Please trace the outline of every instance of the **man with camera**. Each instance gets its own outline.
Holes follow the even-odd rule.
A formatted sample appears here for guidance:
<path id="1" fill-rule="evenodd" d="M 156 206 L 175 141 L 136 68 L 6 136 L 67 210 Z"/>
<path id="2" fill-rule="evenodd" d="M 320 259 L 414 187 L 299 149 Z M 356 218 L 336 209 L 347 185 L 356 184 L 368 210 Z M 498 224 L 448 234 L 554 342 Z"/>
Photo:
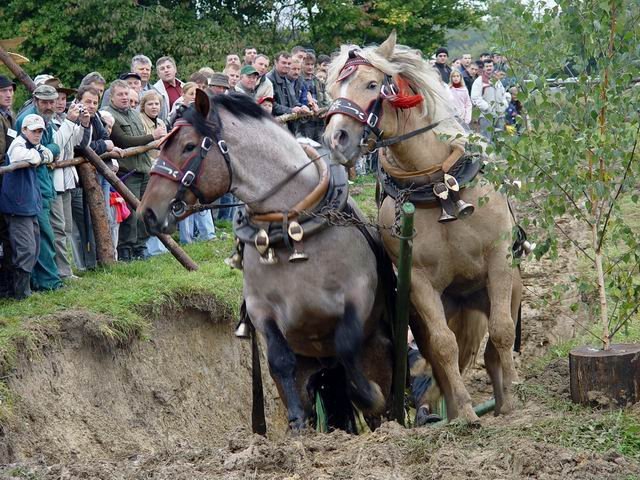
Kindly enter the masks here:
<path id="1" fill-rule="evenodd" d="M 53 169 L 53 180 L 54 188 L 57 194 L 51 205 L 51 224 L 55 237 L 56 262 L 61 280 L 76 278 L 73 274 L 69 260 L 68 245 L 74 244 L 74 218 L 78 216 L 72 212 L 83 210 L 83 193 L 79 183 L 79 179 L 75 166 L 59 168 Z M 74 157 L 74 147 L 82 147 L 87 145 L 90 139 L 89 116 L 80 103 L 75 102 L 71 103 L 67 112 L 67 100 L 69 95 L 75 94 L 76 90 L 67 88 L 56 78 L 51 78 L 44 83 L 54 87 L 58 95 L 54 108 L 55 112 L 52 120 L 55 130 L 54 137 L 55 143 L 60 147 L 60 155 L 57 160 L 62 161 L 68 160 Z M 78 255 L 83 249 L 78 245 L 73 249 L 76 266 L 81 269 L 85 266 Z"/>

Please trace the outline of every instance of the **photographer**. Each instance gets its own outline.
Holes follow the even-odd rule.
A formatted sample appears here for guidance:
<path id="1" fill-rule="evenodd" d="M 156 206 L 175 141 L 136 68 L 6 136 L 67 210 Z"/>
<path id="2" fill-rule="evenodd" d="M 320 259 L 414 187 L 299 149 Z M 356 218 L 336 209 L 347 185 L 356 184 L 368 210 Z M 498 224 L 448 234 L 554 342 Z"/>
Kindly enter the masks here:
<path id="1" fill-rule="evenodd" d="M 73 244 L 74 216 L 73 214 L 74 204 L 82 204 L 82 190 L 79 186 L 79 179 L 75 166 L 53 169 L 53 180 L 54 188 L 57 194 L 51 205 L 51 224 L 55 237 L 56 262 L 61 280 L 76 278 L 71 269 L 68 252 L 68 245 L 73 245 L 74 260 L 77 266 L 81 268 L 80 259 L 77 254 L 80 246 Z M 58 94 L 54 108 L 55 113 L 52 119 L 55 131 L 54 140 L 60 149 L 59 162 L 73 158 L 75 146 L 87 146 L 89 139 L 89 116 L 76 103 L 72 103 L 66 113 L 68 96 L 75 93 L 74 89 L 65 88 L 57 77 L 46 81 L 47 85 L 53 86 Z"/>

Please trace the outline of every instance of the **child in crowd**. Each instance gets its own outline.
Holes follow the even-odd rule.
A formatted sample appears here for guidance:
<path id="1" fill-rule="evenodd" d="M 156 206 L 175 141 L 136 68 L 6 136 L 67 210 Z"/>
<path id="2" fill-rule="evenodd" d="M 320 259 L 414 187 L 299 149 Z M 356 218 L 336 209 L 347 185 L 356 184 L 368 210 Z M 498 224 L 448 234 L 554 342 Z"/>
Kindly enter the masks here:
<path id="1" fill-rule="evenodd" d="M 30 279 L 39 254 L 40 232 L 37 216 L 42 209 L 42 199 L 35 169 L 38 165 L 51 163 L 53 159 L 52 152 L 40 144 L 45 127 L 44 118 L 33 113 L 25 117 L 22 123 L 21 135 L 13 141 L 6 154 L 7 164 L 27 161 L 32 167 L 17 169 L 2 176 L 2 186 L 0 190 L 0 212 L 5 214 L 8 225 L 9 238 L 13 254 L 12 258 L 14 297 L 19 300 L 31 296 Z"/>

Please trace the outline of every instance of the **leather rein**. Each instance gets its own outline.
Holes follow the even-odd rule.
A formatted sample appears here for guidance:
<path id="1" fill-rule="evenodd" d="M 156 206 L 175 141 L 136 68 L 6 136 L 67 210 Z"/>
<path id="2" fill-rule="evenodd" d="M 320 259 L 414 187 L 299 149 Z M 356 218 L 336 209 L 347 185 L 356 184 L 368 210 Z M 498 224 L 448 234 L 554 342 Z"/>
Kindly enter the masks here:
<path id="1" fill-rule="evenodd" d="M 204 136 L 198 150 L 191 155 L 186 162 L 186 166 L 182 168 L 169 160 L 160 153 L 150 172 L 150 175 L 158 175 L 179 184 L 178 191 L 170 203 L 170 209 L 174 216 L 179 217 L 183 215 L 189 210 L 184 198 L 187 190 L 191 191 L 201 204 L 205 204 L 206 200 L 202 192 L 197 186 L 197 179 L 203 162 L 215 142 L 227 166 L 229 180 L 227 189 L 225 193 L 231 191 L 233 180 L 233 171 L 228 147 L 225 141 L 218 135 L 217 129 L 211 128 L 209 136 Z M 329 183 L 329 172 L 324 162 L 316 162 L 323 157 L 310 146 L 302 146 L 310 160 L 290 174 L 259 198 L 250 203 L 257 203 L 267 199 L 282 188 L 308 166 L 315 163 L 318 169 L 320 179 L 318 184 L 311 193 L 286 212 L 270 212 L 250 215 L 254 221 L 274 222 L 297 216 L 301 212 L 311 207 L 321 199 L 328 189 Z M 164 143 L 184 126 L 193 126 L 189 122 L 183 119 L 179 119 L 170 133 L 161 143 Z M 221 205 L 222 208 L 230 205 Z"/>

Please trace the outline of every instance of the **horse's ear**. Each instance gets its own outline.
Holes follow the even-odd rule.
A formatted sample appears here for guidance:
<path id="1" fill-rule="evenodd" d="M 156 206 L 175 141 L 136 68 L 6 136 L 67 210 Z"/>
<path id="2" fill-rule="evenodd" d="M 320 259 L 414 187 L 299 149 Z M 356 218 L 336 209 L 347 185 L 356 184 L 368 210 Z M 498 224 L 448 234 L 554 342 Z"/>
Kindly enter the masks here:
<path id="1" fill-rule="evenodd" d="M 208 116 L 210 108 L 210 103 L 208 95 L 202 90 L 198 88 L 196 90 L 195 107 L 198 112 L 206 119 Z"/>
<path id="2" fill-rule="evenodd" d="M 378 54 L 387 59 L 390 59 L 392 55 L 396 45 L 396 41 L 397 37 L 396 30 L 394 29 L 389 36 L 376 50 Z"/>

